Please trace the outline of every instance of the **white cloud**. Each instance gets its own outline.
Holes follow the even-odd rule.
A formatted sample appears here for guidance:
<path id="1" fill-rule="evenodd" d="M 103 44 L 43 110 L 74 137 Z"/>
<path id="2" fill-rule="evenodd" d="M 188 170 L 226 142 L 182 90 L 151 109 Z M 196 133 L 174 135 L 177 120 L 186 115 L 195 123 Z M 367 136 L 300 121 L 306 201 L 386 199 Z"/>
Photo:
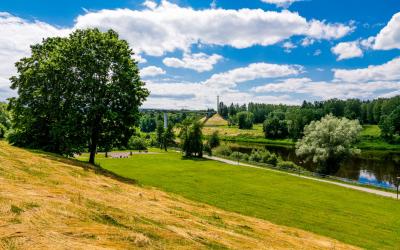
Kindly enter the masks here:
<path id="1" fill-rule="evenodd" d="M 285 50 L 283 50 L 287 53 L 290 53 L 292 49 L 296 48 L 298 46 L 294 45 L 291 41 L 288 41 L 284 42 L 282 46 Z"/>
<path id="2" fill-rule="evenodd" d="M 13 64 L 22 58 L 30 55 L 30 45 L 38 43 L 42 41 L 42 39 L 51 36 L 65 36 L 69 33 L 69 29 L 61 29 L 39 21 L 28 21 L 14 16 L 8 13 L 0 12 L 0 28 L 1 32 L 0 41 L 0 88 L 9 85 L 8 79 L 17 72 Z"/>
<path id="3" fill-rule="evenodd" d="M 151 77 L 165 74 L 166 72 L 161 68 L 154 66 L 149 66 L 140 70 L 140 73 L 141 77 Z"/>
<path id="4" fill-rule="evenodd" d="M 280 12 L 257 9 L 242 9 L 238 10 L 214 9 L 195 10 L 188 7 L 181 7 L 167 1 L 163 1 L 153 9 L 135 10 L 126 9 L 104 10 L 82 14 L 76 20 L 75 28 L 96 27 L 103 29 L 113 28 L 136 49 L 140 52 L 155 56 L 160 56 L 167 52 L 171 52 L 178 49 L 188 52 L 192 44 L 218 45 L 222 46 L 227 45 L 236 48 L 245 48 L 257 45 L 272 45 L 296 35 L 305 36 L 316 39 L 336 39 L 344 36 L 353 30 L 352 26 L 341 24 L 331 24 L 316 20 L 308 21 L 297 13 L 285 10 Z"/>
<path id="5" fill-rule="evenodd" d="M 302 71 L 302 67 L 298 65 L 286 65 L 263 63 L 254 63 L 244 67 L 238 68 L 225 72 L 212 75 L 208 80 L 204 81 L 204 84 L 216 88 L 221 88 L 221 89 L 233 87 L 240 83 L 257 79 L 283 77 L 287 76 L 300 74 Z"/>
<path id="6" fill-rule="evenodd" d="M 363 56 L 363 52 L 361 48 L 360 49 L 360 45 L 359 41 L 354 41 L 350 42 L 341 42 L 331 49 L 332 53 L 338 56 L 337 59 L 338 61 L 341 60 L 358 57 L 362 57 Z"/>
<path id="7" fill-rule="evenodd" d="M 136 54 L 136 53 L 131 57 L 139 63 L 145 63 L 148 61 L 139 54 Z"/>
<path id="8" fill-rule="evenodd" d="M 371 65 L 366 68 L 354 69 L 350 70 L 344 69 L 333 69 L 335 81 L 354 82 L 358 82 L 381 81 L 387 81 L 400 80 L 400 56 L 390 61 L 381 65 Z"/>
<path id="9" fill-rule="evenodd" d="M 380 31 L 376 37 L 374 45 L 373 44 L 373 49 L 378 50 L 400 49 L 400 12 L 397 13 L 393 15 L 393 16 L 386 26 Z"/>
<path id="10" fill-rule="evenodd" d="M 142 5 L 150 9 L 155 9 L 157 7 L 157 3 L 153 1 L 149 0 L 146 0 Z"/>
<path id="11" fill-rule="evenodd" d="M 295 2 L 298 2 L 303 0 L 260 0 L 265 3 L 273 4 L 279 7 L 288 8 L 289 6 Z"/>
<path id="12" fill-rule="evenodd" d="M 294 100 L 287 95 L 277 96 L 258 96 L 250 92 L 241 92 L 235 89 L 236 85 L 240 83 L 257 79 L 278 78 L 292 75 L 296 75 L 302 72 L 302 68 L 297 65 L 285 65 L 262 63 L 255 63 L 244 67 L 233 69 L 229 71 L 212 75 L 209 79 L 201 82 L 169 82 L 167 83 L 155 80 L 150 81 L 146 81 L 146 86 L 151 92 L 148 100 L 143 107 L 166 107 L 165 105 L 171 105 L 175 108 L 191 108 L 200 109 L 214 106 L 216 95 L 221 95 L 225 103 L 247 103 L 252 101 L 256 101 L 274 103 L 300 103 L 300 100 Z"/>
<path id="13" fill-rule="evenodd" d="M 316 49 L 318 50 L 315 50 L 313 54 L 314 56 L 318 56 L 322 54 L 322 51 L 320 49 Z"/>
<path id="14" fill-rule="evenodd" d="M 313 81 L 308 78 L 290 78 L 279 82 L 270 83 L 260 86 L 252 88 L 251 91 L 257 93 L 269 93 L 308 94 L 310 99 L 325 99 L 338 98 L 343 99 L 352 98 L 369 99 L 378 96 L 378 91 L 393 91 L 400 88 L 400 82 L 385 82 L 379 81 L 364 83 L 341 82 Z"/>
<path id="15" fill-rule="evenodd" d="M 208 55 L 204 53 L 200 53 L 190 54 L 185 53 L 182 59 L 174 58 L 164 58 L 163 63 L 167 66 L 177 68 L 185 68 L 194 70 L 198 72 L 200 72 L 209 71 L 213 69 L 214 65 L 220 61 L 223 57 L 217 54 Z"/>
<path id="16" fill-rule="evenodd" d="M 306 38 L 302 39 L 301 45 L 304 47 L 307 47 L 315 43 L 315 39 L 313 39 L 308 37 L 304 37 Z"/>

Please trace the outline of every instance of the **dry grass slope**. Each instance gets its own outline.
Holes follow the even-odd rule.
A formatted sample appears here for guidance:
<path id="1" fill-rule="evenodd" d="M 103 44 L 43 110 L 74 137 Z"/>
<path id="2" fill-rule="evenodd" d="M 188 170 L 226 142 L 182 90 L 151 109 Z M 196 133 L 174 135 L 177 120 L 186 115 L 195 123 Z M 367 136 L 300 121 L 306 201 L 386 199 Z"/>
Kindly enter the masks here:
<path id="1" fill-rule="evenodd" d="M 222 117 L 218 114 L 214 114 L 213 116 L 208 119 L 206 119 L 206 117 L 203 118 L 199 121 L 204 123 L 204 126 L 226 126 L 228 125 L 228 121 L 227 121 Z"/>
<path id="2" fill-rule="evenodd" d="M 114 179 L 78 166 L 76 162 L 42 153 L 34 153 L 10 146 L 0 140 L 0 249 L 134 249 L 138 248 L 151 249 L 202 249 L 206 248 L 219 249 L 351 249 L 355 248 L 330 239 L 296 229 L 275 225 L 265 221 L 227 212 L 205 205 L 193 202 L 153 189 L 141 187 Z"/>

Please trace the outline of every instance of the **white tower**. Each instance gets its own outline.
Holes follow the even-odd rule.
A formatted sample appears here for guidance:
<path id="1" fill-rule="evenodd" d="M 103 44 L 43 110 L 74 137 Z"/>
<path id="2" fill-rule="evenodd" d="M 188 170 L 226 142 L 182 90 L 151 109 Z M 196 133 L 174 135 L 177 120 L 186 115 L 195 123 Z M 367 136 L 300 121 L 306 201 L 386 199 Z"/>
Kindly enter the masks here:
<path id="1" fill-rule="evenodd" d="M 164 128 L 165 130 L 168 126 L 168 117 L 167 112 L 164 112 Z"/>
<path id="2" fill-rule="evenodd" d="M 219 95 L 217 95 L 217 112 L 219 115 L 220 111 L 220 106 Z"/>

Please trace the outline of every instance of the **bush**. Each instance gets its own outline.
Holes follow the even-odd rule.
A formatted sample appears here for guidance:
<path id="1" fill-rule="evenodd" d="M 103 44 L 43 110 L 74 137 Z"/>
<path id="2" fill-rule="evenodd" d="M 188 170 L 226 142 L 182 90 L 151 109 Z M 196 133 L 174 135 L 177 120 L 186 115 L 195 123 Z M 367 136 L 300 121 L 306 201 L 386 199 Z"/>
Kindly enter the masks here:
<path id="1" fill-rule="evenodd" d="M 129 149 L 134 150 L 145 150 L 147 149 L 147 145 L 146 140 L 138 136 L 132 136 L 129 141 L 128 144 Z"/>
<path id="2" fill-rule="evenodd" d="M 253 126 L 254 119 L 254 115 L 250 112 L 243 111 L 238 113 L 237 114 L 237 120 L 239 129 L 251 129 Z"/>
<path id="3" fill-rule="evenodd" d="M 237 152 L 239 151 L 235 151 L 231 153 L 229 157 L 230 158 L 234 160 L 237 160 L 248 161 L 249 157 L 249 155 L 245 153 Z"/>
<path id="4" fill-rule="evenodd" d="M 220 145 L 220 141 L 218 133 L 218 131 L 214 131 L 208 140 L 208 144 L 211 149 L 214 148 L 218 147 Z"/>
<path id="5" fill-rule="evenodd" d="M 277 167 L 284 169 L 291 170 L 301 170 L 302 168 L 294 163 L 290 161 L 280 161 L 279 163 L 278 161 Z"/>
<path id="6" fill-rule="evenodd" d="M 217 155 L 226 156 L 230 156 L 232 154 L 232 150 L 227 146 L 225 145 L 221 145 L 216 148 L 215 147 L 214 154 Z"/>
<path id="7" fill-rule="evenodd" d="M 210 143 L 206 143 L 203 147 L 204 152 L 208 154 L 210 156 L 212 156 L 212 150 L 209 144 Z"/>
<path id="8" fill-rule="evenodd" d="M 278 160 L 277 154 L 271 153 L 267 150 L 263 149 L 257 150 L 258 149 L 253 149 L 250 156 L 249 155 L 249 160 L 253 162 L 269 164 L 274 166 L 277 164 Z"/>

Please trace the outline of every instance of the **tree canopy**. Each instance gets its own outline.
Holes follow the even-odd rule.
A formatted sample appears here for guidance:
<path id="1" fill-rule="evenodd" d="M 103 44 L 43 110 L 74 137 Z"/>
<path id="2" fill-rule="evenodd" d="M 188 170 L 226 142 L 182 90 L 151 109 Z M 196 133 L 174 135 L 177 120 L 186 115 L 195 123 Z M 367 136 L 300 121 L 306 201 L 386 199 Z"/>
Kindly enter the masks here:
<path id="1" fill-rule="evenodd" d="M 337 118 L 332 115 L 327 115 L 319 121 L 313 121 L 304 128 L 304 137 L 296 143 L 296 154 L 308 161 L 312 161 L 318 164 L 319 172 L 326 174 L 335 173 L 338 169 L 340 162 L 347 157 L 354 153 L 358 153 L 360 151 L 352 146 L 355 143 L 362 128 L 358 121 L 359 120 L 350 120 L 346 118 Z"/>
<path id="2" fill-rule="evenodd" d="M 139 117 L 138 108 L 149 94 L 140 78 L 137 63 L 132 57 L 133 53 L 126 41 L 119 39 L 118 34 L 111 30 L 103 33 L 97 29 L 75 30 L 67 38 L 46 38 L 42 43 L 31 46 L 31 56 L 21 59 L 16 65 L 18 75 L 11 77 L 12 89 L 18 90 L 18 97 L 11 99 L 9 104 L 14 116 L 13 122 L 15 133 L 9 138 L 12 143 L 24 146 L 37 148 L 68 155 L 83 151 L 86 147 L 90 153 L 90 163 L 94 163 L 95 154 L 98 147 L 109 148 L 120 145 L 126 145 L 134 131 L 133 125 L 137 125 Z"/>

